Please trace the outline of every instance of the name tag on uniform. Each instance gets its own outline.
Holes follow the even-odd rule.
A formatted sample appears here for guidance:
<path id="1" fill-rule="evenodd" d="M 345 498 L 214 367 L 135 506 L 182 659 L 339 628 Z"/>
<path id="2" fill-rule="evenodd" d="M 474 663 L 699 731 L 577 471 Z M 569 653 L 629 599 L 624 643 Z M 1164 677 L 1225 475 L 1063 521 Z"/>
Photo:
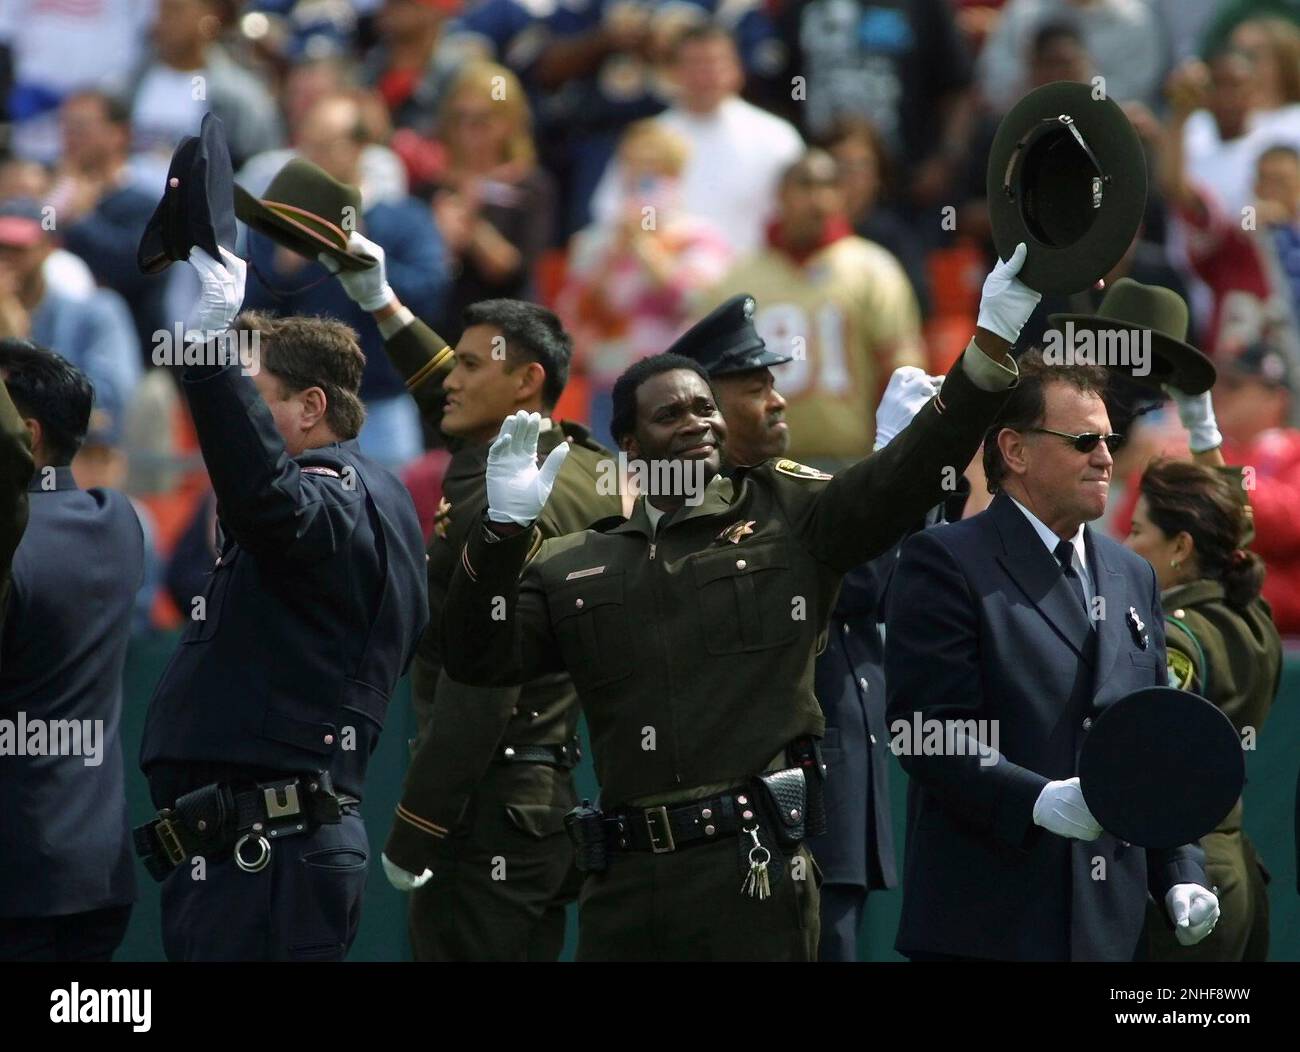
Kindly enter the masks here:
<path id="1" fill-rule="evenodd" d="M 300 472 L 314 474 L 323 475 L 335 478 L 341 478 L 341 473 L 330 467 L 318 465 L 309 465 L 300 468 Z"/>
<path id="2" fill-rule="evenodd" d="M 568 574 L 565 579 L 566 581 L 598 575 L 604 572 L 606 567 L 602 565 L 597 567 L 575 571 Z"/>

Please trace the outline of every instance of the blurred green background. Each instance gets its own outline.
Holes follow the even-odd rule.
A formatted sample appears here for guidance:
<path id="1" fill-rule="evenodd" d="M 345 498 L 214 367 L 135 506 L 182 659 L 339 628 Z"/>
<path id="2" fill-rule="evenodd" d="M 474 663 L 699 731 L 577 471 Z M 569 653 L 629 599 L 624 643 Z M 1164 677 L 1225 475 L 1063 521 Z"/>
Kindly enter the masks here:
<path id="1" fill-rule="evenodd" d="M 1245 826 L 1271 874 L 1271 960 L 1300 961 L 1300 897 L 1297 893 L 1295 834 L 1296 784 L 1300 750 L 1300 649 L 1288 653 L 1281 688 L 1269 719 L 1260 734 L 1257 751 L 1247 753 L 1247 784 L 1245 792 Z M 385 840 L 407 762 L 406 740 L 414 734 L 407 681 L 402 682 L 393 700 L 381 744 L 370 764 L 363 811 L 371 842 L 372 862 L 360 930 L 349 959 L 356 961 L 410 960 L 405 923 L 406 897 L 389 887 L 379 867 L 379 854 Z M 173 635 L 133 643 L 125 671 L 125 700 L 122 729 L 132 825 L 153 817 L 146 786 L 136 764 L 147 703 L 176 642 Z M 127 936 L 117 955 L 117 960 L 162 960 L 158 887 L 141 868 L 138 872 L 140 893 Z M 860 942 L 864 960 L 903 960 L 892 948 L 902 901 L 900 890 L 872 893 Z M 904 839 L 906 777 L 892 756 L 891 786 L 900 874 Z M 578 773 L 580 795 L 596 798 L 596 786 L 588 755 Z M 576 940 L 576 910 L 571 907 L 564 959 L 571 959 Z"/>

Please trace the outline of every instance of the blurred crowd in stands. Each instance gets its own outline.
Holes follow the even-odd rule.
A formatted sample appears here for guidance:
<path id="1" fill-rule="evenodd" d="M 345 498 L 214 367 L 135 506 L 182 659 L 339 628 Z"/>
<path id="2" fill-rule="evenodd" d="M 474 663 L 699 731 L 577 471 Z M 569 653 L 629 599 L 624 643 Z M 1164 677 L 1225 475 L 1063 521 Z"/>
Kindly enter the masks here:
<path id="1" fill-rule="evenodd" d="M 288 158 L 301 156 L 362 191 L 361 231 L 386 249 L 389 279 L 401 300 L 454 344 L 465 305 L 492 296 L 535 299 L 557 310 L 575 339 L 574 374 L 556 415 L 586 422 L 607 445 L 612 380 L 634 359 L 657 352 L 729 294 L 753 293 L 764 338 L 798 351 L 776 374 L 798 459 L 838 465 L 870 452 L 873 408 L 892 368 L 907 363 L 945 371 L 973 332 L 981 278 L 991 264 L 985 166 L 997 121 L 1027 90 L 1058 79 L 1085 82 L 1124 105 L 1148 152 L 1149 205 L 1142 231 L 1113 274 L 1177 289 L 1193 307 L 1192 341 L 1219 367 L 1214 397 L 1228 461 L 1251 468 L 1257 549 L 1270 568 L 1265 590 L 1283 634 L 1300 634 L 1300 338 L 1300 0 L 247 0 L 1 0 L 0 5 L 0 335 L 28 338 L 58 351 L 90 375 L 98 392 L 92 433 L 74 468 L 82 484 L 125 488 L 149 529 L 152 569 L 138 612 L 141 633 L 174 626 L 210 567 L 214 511 L 173 371 L 154 353 L 195 295 L 188 266 L 147 277 L 136 266 L 136 243 L 160 196 L 173 148 L 210 110 L 223 120 L 239 184 L 259 197 Z M 243 232 L 250 308 L 338 317 L 356 327 L 367 355 L 365 450 L 404 472 L 430 524 L 446 453 L 425 433 L 371 322 L 317 264 Z M 1154 454 L 1186 455 L 1186 439 L 1171 408 L 1134 420 L 1112 492 L 1108 528 L 1123 537 L 1131 504 L 1118 491 Z M 1097 292 L 1045 299 L 1024 340 L 1040 339 L 1052 311 L 1091 312 Z"/>

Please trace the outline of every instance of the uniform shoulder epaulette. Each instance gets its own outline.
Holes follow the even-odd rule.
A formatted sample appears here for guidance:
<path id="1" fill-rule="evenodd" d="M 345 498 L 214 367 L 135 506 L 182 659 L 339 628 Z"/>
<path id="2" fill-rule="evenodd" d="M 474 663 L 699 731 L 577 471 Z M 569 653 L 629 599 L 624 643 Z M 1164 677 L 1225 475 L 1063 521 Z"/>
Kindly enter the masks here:
<path id="1" fill-rule="evenodd" d="M 334 478 L 342 478 L 341 472 L 336 468 L 332 466 L 319 464 L 304 464 L 299 466 L 302 473 L 321 475 Z"/>
<path id="2" fill-rule="evenodd" d="M 622 525 L 628 521 L 623 515 L 611 515 L 598 520 L 588 526 L 589 530 L 595 532 L 602 533 Z"/>
<path id="3" fill-rule="evenodd" d="M 775 471 L 791 477 L 808 480 L 829 480 L 833 478 L 831 474 L 786 458 L 782 458 L 772 462 L 772 466 Z"/>

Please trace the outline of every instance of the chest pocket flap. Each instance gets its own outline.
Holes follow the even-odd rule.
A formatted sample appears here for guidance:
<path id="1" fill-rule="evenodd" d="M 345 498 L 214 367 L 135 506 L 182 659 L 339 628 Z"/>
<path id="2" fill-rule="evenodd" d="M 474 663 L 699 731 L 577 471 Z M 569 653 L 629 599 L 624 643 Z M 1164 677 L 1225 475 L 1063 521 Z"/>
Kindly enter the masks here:
<path id="1" fill-rule="evenodd" d="M 699 596 L 706 645 L 711 653 L 724 654 L 764 649 L 789 643 L 798 636 L 793 582 L 788 551 L 782 544 L 728 546 L 708 551 L 693 559 L 691 571 Z M 811 597 L 804 596 L 804 619 L 812 616 L 807 607 Z"/>
<path id="2" fill-rule="evenodd" d="M 549 595 L 550 616 L 563 650 L 581 660 L 568 663 L 576 683 L 594 688 L 631 675 L 629 626 L 624 593 L 624 575 L 621 571 L 565 582 Z"/>

